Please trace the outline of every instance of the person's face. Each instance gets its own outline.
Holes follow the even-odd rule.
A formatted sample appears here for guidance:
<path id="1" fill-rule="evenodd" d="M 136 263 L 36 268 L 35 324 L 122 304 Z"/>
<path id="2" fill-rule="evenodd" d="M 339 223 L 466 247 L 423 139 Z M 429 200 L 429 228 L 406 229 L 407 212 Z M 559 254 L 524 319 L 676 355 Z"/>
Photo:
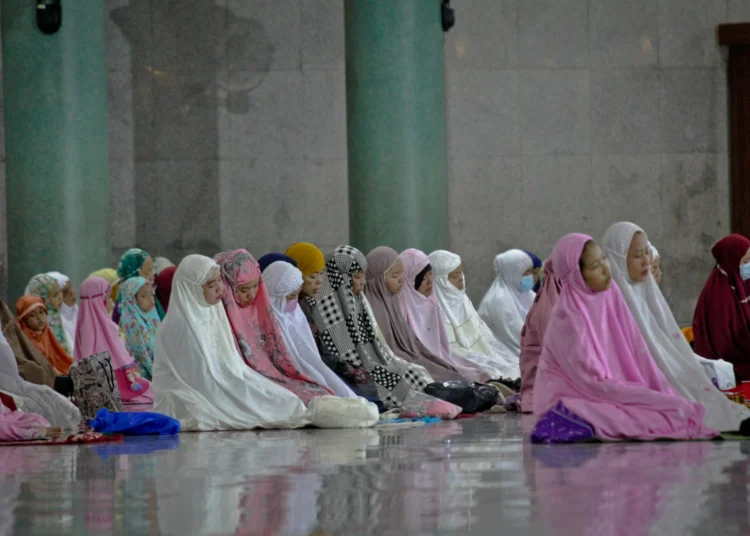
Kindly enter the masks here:
<path id="1" fill-rule="evenodd" d="M 641 283 L 646 281 L 651 270 L 650 263 L 650 255 L 647 238 L 642 232 L 637 232 L 633 237 L 630 247 L 627 254 L 627 267 L 630 280 L 634 283 Z"/>
<path id="2" fill-rule="evenodd" d="M 294 292 L 286 296 L 286 302 L 289 303 L 294 301 L 298 299 L 301 291 L 303 287 L 301 287 Z"/>
<path id="3" fill-rule="evenodd" d="M 155 277 L 154 272 L 154 265 L 153 260 L 149 255 L 140 267 L 139 275 L 145 279 L 153 286 Z"/>
<path id="4" fill-rule="evenodd" d="M 108 314 L 111 316 L 114 310 L 115 305 L 114 301 L 109 294 L 108 294 L 105 299 L 106 306 Z"/>
<path id="5" fill-rule="evenodd" d="M 223 295 L 224 289 L 218 268 L 215 268 L 211 273 L 207 281 L 202 285 L 204 298 L 209 306 L 217 305 L 220 302 Z"/>
<path id="6" fill-rule="evenodd" d="M 257 294 L 259 287 L 260 282 L 260 278 L 256 278 L 248 282 L 237 287 L 237 296 L 239 300 L 240 306 L 243 307 L 253 302 Z"/>
<path id="7" fill-rule="evenodd" d="M 44 330 L 47 326 L 47 313 L 42 307 L 38 307 L 27 315 L 23 320 L 26 325 L 31 329 L 35 331 L 40 331 Z"/>
<path id="8" fill-rule="evenodd" d="M 361 271 L 356 273 L 352 277 L 352 290 L 355 296 L 359 294 L 364 291 L 366 284 L 365 276 L 364 272 Z"/>
<path id="9" fill-rule="evenodd" d="M 750 262 L 750 249 L 748 249 L 748 250 L 745 254 L 740 261 L 740 265 L 746 264 L 746 263 Z"/>
<path id="10" fill-rule="evenodd" d="M 432 279 L 432 272 L 430 269 L 425 275 L 417 291 L 421 294 L 426 297 L 430 297 L 432 293 L 433 288 Z"/>
<path id="11" fill-rule="evenodd" d="M 581 271 L 585 281 L 589 288 L 596 292 L 601 292 L 610 288 L 611 284 L 611 275 L 609 262 L 602 250 L 595 242 L 591 242 L 586 247 L 581 257 Z"/>
<path id="12" fill-rule="evenodd" d="M 660 266 L 661 262 L 661 258 L 659 257 L 652 261 L 651 268 L 651 272 L 657 284 L 661 284 L 662 275 L 662 271 Z"/>
<path id="13" fill-rule="evenodd" d="M 303 277 L 303 284 L 301 294 L 304 296 L 312 296 L 316 295 L 319 291 L 322 285 L 323 279 L 323 272 L 321 271 Z"/>
<path id="14" fill-rule="evenodd" d="M 144 312 L 148 312 L 152 310 L 155 306 L 155 299 L 153 293 L 153 288 L 150 283 L 147 282 L 140 288 L 136 294 L 136 302 L 140 308 Z"/>
<path id="15" fill-rule="evenodd" d="M 70 281 L 63 287 L 62 292 L 62 297 L 63 301 L 67 306 L 71 307 L 75 306 L 77 300 L 77 296 L 75 290 L 74 290 Z"/>
<path id="16" fill-rule="evenodd" d="M 462 264 L 460 266 L 448 274 L 448 280 L 459 290 L 464 290 L 464 278 Z"/>
<path id="17" fill-rule="evenodd" d="M 63 301 L 62 292 L 59 285 L 55 282 L 50 289 L 48 295 L 48 299 L 49 305 L 53 310 L 59 311 L 62 305 Z"/>
<path id="18" fill-rule="evenodd" d="M 389 269 L 385 272 L 386 286 L 389 293 L 395 295 L 399 294 L 402 289 L 404 281 L 404 275 L 403 266 L 401 260 L 397 259 Z"/>

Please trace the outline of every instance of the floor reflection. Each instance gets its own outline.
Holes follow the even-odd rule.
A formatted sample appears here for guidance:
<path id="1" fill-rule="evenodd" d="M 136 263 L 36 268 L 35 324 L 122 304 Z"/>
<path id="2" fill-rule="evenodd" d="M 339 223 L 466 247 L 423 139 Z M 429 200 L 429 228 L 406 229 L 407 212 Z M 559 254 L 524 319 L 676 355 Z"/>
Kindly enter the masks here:
<path id="1" fill-rule="evenodd" d="M 748 514 L 748 442 L 639 443 L 557 446 L 536 446 L 524 441 L 532 422 L 517 415 L 494 415 L 418 428 L 397 428 L 378 430 L 309 430 L 187 434 L 172 438 L 132 438 L 121 444 L 0 448 L 0 536 L 11 534 L 168 534 L 301 535 L 374 534 L 495 534 L 504 533 L 599 536 L 662 534 L 750 534 Z"/>

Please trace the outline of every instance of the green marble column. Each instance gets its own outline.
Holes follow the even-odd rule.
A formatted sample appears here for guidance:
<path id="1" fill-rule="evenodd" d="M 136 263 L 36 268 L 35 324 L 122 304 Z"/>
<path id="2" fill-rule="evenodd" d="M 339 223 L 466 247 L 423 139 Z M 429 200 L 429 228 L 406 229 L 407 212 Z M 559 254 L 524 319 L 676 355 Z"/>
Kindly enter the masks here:
<path id="1" fill-rule="evenodd" d="M 2 12 L 2 55 L 3 63 L 9 289 L 9 299 L 14 300 L 21 294 L 29 278 L 39 272 L 57 270 L 69 275 L 77 286 L 89 272 L 108 265 L 110 245 L 110 221 L 105 23 L 106 2 L 99 0 L 63 0 L 62 26 L 56 34 L 44 35 L 36 26 L 36 2 L 27 0 L 0 0 Z"/>
<path id="2" fill-rule="evenodd" d="M 345 0 L 346 72 L 350 243 L 366 253 L 376 246 L 389 245 L 398 251 L 415 246 L 427 252 L 447 246 L 447 187 L 444 38 L 439 0 Z"/>

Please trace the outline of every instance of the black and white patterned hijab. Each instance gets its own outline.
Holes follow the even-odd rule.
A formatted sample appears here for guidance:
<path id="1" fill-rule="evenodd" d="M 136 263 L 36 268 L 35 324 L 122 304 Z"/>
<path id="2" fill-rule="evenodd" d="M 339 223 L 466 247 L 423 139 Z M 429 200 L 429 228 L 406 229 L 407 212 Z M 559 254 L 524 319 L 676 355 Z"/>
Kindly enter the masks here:
<path id="1" fill-rule="evenodd" d="M 367 265 L 365 256 L 356 248 L 349 246 L 339 246 L 330 254 L 326 255 L 325 273 L 323 284 L 318 294 L 306 298 L 321 339 L 330 352 L 343 358 L 356 366 L 361 366 L 363 357 L 367 361 L 366 353 L 376 351 L 373 345 L 376 340 L 375 330 L 362 300 L 362 294 L 355 296 L 352 289 L 353 275 L 366 269 Z"/>

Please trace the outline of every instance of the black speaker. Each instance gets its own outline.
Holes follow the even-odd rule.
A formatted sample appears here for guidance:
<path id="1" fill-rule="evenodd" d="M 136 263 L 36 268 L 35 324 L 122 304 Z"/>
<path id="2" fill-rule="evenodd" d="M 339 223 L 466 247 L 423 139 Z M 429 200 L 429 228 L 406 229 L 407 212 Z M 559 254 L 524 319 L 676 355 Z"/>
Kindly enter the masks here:
<path id="1" fill-rule="evenodd" d="M 442 0 L 441 7 L 441 11 L 442 27 L 444 32 L 448 32 L 455 24 L 456 21 L 454 9 L 450 7 L 450 0 Z"/>
<path id="2" fill-rule="evenodd" d="M 61 0 L 35 0 L 37 27 L 45 34 L 54 34 L 60 29 L 62 22 L 62 11 Z"/>

